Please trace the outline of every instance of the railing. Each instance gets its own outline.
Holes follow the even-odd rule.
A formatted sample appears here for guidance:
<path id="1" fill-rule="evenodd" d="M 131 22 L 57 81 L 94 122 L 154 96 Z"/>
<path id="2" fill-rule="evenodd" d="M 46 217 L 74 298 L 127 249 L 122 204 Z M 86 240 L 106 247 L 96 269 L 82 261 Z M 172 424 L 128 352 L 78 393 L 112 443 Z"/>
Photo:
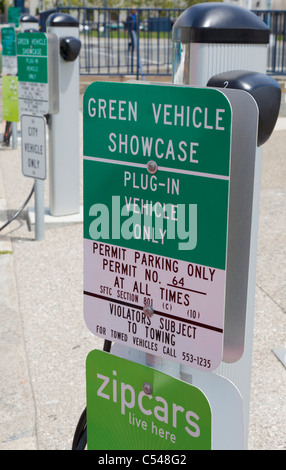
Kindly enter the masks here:
<path id="1" fill-rule="evenodd" d="M 177 9 L 137 9 L 137 15 L 136 34 L 128 31 L 130 24 L 127 19 L 130 10 L 123 8 L 58 8 L 58 10 L 66 12 L 77 18 L 80 25 L 80 36 L 82 43 L 80 58 L 80 74 L 113 75 L 135 75 L 138 79 L 138 75 L 172 75 L 172 27 L 174 22 L 183 10 Z"/>
<path id="2" fill-rule="evenodd" d="M 127 16 L 130 10 L 123 8 L 99 8 L 65 7 L 57 10 L 67 12 L 78 19 L 80 26 L 80 34 L 82 45 L 80 56 L 80 74 L 132 75 L 137 77 L 141 75 L 172 75 L 172 26 L 177 17 L 182 13 L 182 9 L 161 9 L 143 8 L 137 10 L 137 29 L 135 38 L 128 33 Z M 252 11 L 270 27 L 270 41 L 268 49 L 267 73 L 271 75 L 286 75 L 286 10 L 254 10 Z"/>
<path id="3" fill-rule="evenodd" d="M 262 19 L 268 26 L 270 30 L 270 40 L 268 50 L 267 73 L 271 75 L 286 75 L 286 29 L 286 11 L 282 10 L 254 10 L 254 13 Z"/>
<path id="4" fill-rule="evenodd" d="M 128 31 L 127 19 L 128 9 L 120 8 L 99 8 L 66 7 L 57 9 L 66 12 L 78 19 L 80 26 L 80 34 L 82 45 L 80 56 L 80 74 L 136 75 L 137 79 L 139 75 L 172 75 L 172 26 L 177 17 L 181 14 L 183 10 L 177 9 L 137 9 L 137 33 L 134 41 Z M 286 75 L 286 11 L 280 10 L 252 10 L 270 27 L 270 40 L 268 51 L 267 73 L 271 75 Z"/>

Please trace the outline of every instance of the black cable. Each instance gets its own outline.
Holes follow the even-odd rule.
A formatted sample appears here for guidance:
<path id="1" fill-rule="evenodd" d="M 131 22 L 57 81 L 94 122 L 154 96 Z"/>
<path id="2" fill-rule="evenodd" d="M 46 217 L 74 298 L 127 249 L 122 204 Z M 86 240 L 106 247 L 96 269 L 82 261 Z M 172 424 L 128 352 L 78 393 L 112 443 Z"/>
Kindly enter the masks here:
<path id="1" fill-rule="evenodd" d="M 12 123 L 8 121 L 6 121 L 5 132 L 4 131 L 3 141 L 6 146 L 9 146 L 10 138 L 12 134 Z"/>
<path id="2" fill-rule="evenodd" d="M 76 450 L 85 450 L 87 442 L 87 431 L 86 426 L 84 430 L 84 431 L 78 443 Z"/>
<path id="3" fill-rule="evenodd" d="M 72 450 L 84 450 L 86 446 L 87 442 L 87 423 L 86 408 L 85 408 L 82 413 L 78 422 L 75 432 L 72 445 Z M 108 340 L 104 341 L 103 351 L 110 353 L 112 342 Z"/>
<path id="4" fill-rule="evenodd" d="M 86 427 L 87 423 L 86 416 L 86 408 L 85 408 L 82 413 L 78 422 L 75 432 L 72 445 L 72 450 L 84 450 L 87 441 L 86 436 Z"/>
<path id="5" fill-rule="evenodd" d="M 21 213 L 28 203 L 34 191 L 34 186 L 36 185 L 33 185 L 32 189 L 28 197 L 22 206 L 4 225 L 0 227 L 0 231 L 1 231 L 15 219 Z"/>

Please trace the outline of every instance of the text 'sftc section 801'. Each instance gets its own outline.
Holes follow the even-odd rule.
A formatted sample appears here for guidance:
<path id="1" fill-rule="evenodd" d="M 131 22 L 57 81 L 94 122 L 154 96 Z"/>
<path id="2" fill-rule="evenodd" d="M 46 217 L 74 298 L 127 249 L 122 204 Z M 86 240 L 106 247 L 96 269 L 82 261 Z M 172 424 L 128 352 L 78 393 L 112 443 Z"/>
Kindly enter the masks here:
<path id="1" fill-rule="evenodd" d="M 231 108 L 228 100 L 220 90 L 161 85 L 100 83 L 89 85 L 84 97 L 84 313 L 86 324 L 95 335 L 155 355 L 208 371 L 217 367 L 222 360 L 225 295 L 231 140 Z"/>

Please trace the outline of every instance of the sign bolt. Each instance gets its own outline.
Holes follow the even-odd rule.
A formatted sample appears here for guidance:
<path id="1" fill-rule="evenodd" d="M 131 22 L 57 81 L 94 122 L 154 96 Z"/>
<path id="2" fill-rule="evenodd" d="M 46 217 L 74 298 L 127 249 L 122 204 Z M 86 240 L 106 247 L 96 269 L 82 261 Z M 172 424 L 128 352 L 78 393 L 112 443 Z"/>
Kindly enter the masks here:
<path id="1" fill-rule="evenodd" d="M 152 385 L 150 383 L 146 382 L 144 384 L 143 382 L 143 387 L 142 387 L 145 394 L 150 395 L 152 394 Z"/>
<path id="2" fill-rule="evenodd" d="M 157 163 L 154 161 L 149 161 L 147 164 L 147 169 L 150 174 L 155 174 L 157 172 L 158 168 Z"/>
<path id="3" fill-rule="evenodd" d="M 143 312 L 145 315 L 150 317 L 151 316 L 154 314 L 154 311 L 152 307 L 150 306 L 144 306 L 143 311 Z"/>

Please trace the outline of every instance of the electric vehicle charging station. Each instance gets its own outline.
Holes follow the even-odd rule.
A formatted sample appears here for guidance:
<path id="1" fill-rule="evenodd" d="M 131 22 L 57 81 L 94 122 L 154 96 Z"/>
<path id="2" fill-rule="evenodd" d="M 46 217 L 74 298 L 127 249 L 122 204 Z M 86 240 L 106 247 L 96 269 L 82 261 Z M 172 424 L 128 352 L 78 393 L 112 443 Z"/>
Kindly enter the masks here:
<path id="1" fill-rule="evenodd" d="M 59 217 L 79 214 L 79 119 L 78 115 L 79 105 L 79 70 L 77 58 L 80 50 L 80 42 L 78 38 L 78 22 L 71 16 L 64 14 L 52 14 L 48 20 L 47 33 L 37 32 L 36 28 L 31 28 L 32 22 L 30 17 L 25 18 L 26 22 L 25 31 L 18 34 L 18 62 L 20 69 L 20 92 L 19 99 L 22 118 L 29 120 L 30 114 L 47 117 L 49 136 L 49 168 L 50 204 L 48 210 L 42 209 L 46 217 L 46 222 L 72 222 L 71 217 Z M 40 178 L 35 180 L 41 208 L 44 202 L 43 193 L 43 182 Z M 30 211 L 30 220 L 33 221 L 33 212 Z M 44 232 L 38 228 L 36 223 L 36 232 Z M 34 167 L 30 174 L 37 174 Z M 37 240 L 42 239 L 44 235 L 38 235 Z M 36 154 L 32 161 L 38 161 Z M 25 173 L 27 176 L 27 165 L 25 165 Z M 30 135 L 26 144 L 30 144 Z"/>
<path id="2" fill-rule="evenodd" d="M 173 48 L 173 83 L 195 86 L 205 86 L 210 78 L 216 74 L 232 70 L 247 70 L 266 74 L 267 52 L 269 37 L 269 29 L 265 23 L 249 10 L 230 4 L 223 4 L 212 2 L 194 5 L 183 12 L 175 22 L 172 30 Z"/>
<path id="3" fill-rule="evenodd" d="M 257 148 L 255 154 L 255 169 L 253 190 L 252 223 L 248 244 L 249 250 L 249 268 L 246 278 L 247 282 L 243 296 L 238 295 L 235 277 L 234 260 L 236 234 L 231 235 L 228 250 L 228 265 L 229 273 L 227 285 L 224 344 L 224 361 L 215 373 L 230 380 L 237 388 L 242 397 L 244 421 L 244 446 L 247 447 L 250 391 L 254 312 L 256 258 L 257 248 L 260 182 L 261 164 L 261 145 L 269 138 L 278 116 L 281 90 L 277 82 L 266 76 L 267 50 L 269 39 L 269 31 L 266 25 L 250 11 L 231 5 L 210 3 L 212 4 L 199 4 L 189 8 L 178 18 L 173 27 L 174 57 L 173 68 L 173 83 L 194 86 L 214 86 L 226 91 L 230 88 L 249 92 L 257 102 L 259 114 Z M 238 217 L 230 208 L 230 217 Z M 190 374 L 190 380 L 194 379 L 194 374 Z M 241 312 L 238 316 L 238 310 L 242 306 Z"/>
<path id="4" fill-rule="evenodd" d="M 21 32 L 30 31 L 38 31 L 39 29 L 39 23 L 36 17 L 33 16 L 29 14 L 25 14 L 20 17 L 20 28 Z"/>
<path id="5" fill-rule="evenodd" d="M 253 72 L 242 70 L 234 70 L 215 75 L 208 80 L 207 87 L 224 88 L 226 87 L 230 89 L 243 90 L 248 93 L 255 99 L 259 110 L 258 133 L 257 146 L 259 147 L 267 141 L 273 132 L 276 122 L 281 102 L 281 89 L 279 83 L 271 77 L 261 73 Z"/>
<path id="6" fill-rule="evenodd" d="M 77 20 L 68 14 L 60 13 L 54 13 L 49 16 L 46 23 L 48 32 L 54 34 L 58 37 L 60 54 L 59 63 L 59 112 L 50 116 L 49 123 L 49 150 L 50 160 L 49 164 L 50 174 L 50 200 L 49 207 L 51 216 L 67 216 L 80 213 L 79 188 L 79 71 L 79 55 L 81 44 L 79 37 L 79 24 Z"/>
<path id="7" fill-rule="evenodd" d="M 130 408 L 129 423 L 135 433 L 138 427 L 144 429 L 140 449 L 151 449 L 146 444 L 147 431 L 154 435 L 155 423 L 140 420 L 153 413 L 142 401 L 145 396 L 151 400 L 158 392 L 159 376 L 151 378 L 137 367 L 135 363 L 148 366 L 199 388 L 209 401 L 211 409 L 211 449 L 247 449 L 255 283 L 261 155 L 261 146 L 270 136 L 278 116 L 281 91 L 276 81 L 265 75 L 269 29 L 249 11 L 228 5 L 210 3 L 192 6 L 179 17 L 173 28 L 174 50 L 173 86 L 161 85 L 155 91 L 150 84 L 91 84 L 84 96 L 84 156 L 85 162 L 84 205 L 85 269 L 84 273 L 85 321 L 94 334 L 114 343 L 111 353 L 127 361 L 108 369 L 108 359 L 97 352 L 97 361 L 93 353 L 87 361 L 87 431 L 91 427 L 91 449 L 120 449 L 120 432 L 128 432 L 115 405 L 111 413 L 111 401 L 117 404 L 116 380 L 126 381 L 124 368 L 132 370 L 127 387 L 131 394 L 131 401 L 121 394 L 121 416 Z M 142 237 L 134 235 L 135 241 L 124 242 L 116 229 L 112 233 L 112 244 L 103 236 L 97 238 L 99 219 L 93 219 L 97 214 L 96 203 L 111 210 L 108 200 L 116 205 L 112 221 L 118 220 L 121 208 L 113 194 L 126 194 L 129 182 L 133 192 L 124 197 L 128 208 L 134 197 L 134 212 L 146 211 L 147 200 L 158 200 L 160 195 L 153 192 L 166 185 L 159 177 L 168 171 L 180 173 L 175 159 L 185 162 L 187 156 L 175 152 L 173 132 L 179 136 L 183 126 L 192 127 L 191 134 L 200 149 L 205 141 L 210 143 L 204 161 L 215 151 L 221 151 L 218 160 L 228 153 L 223 144 L 211 144 L 211 134 L 202 136 L 208 130 L 226 131 L 230 123 L 231 134 L 224 135 L 231 143 L 226 261 L 223 338 L 221 363 L 211 368 L 210 356 L 195 355 L 197 345 L 191 342 L 181 351 L 185 338 L 177 339 L 174 334 L 187 330 L 177 324 L 184 294 L 188 290 L 185 284 L 179 297 L 165 287 L 180 289 L 184 280 L 178 259 L 174 279 L 168 279 L 162 263 L 165 256 L 174 258 L 171 248 L 165 251 L 150 243 L 150 234 L 144 233 L 150 248 L 143 248 Z M 94 407 L 96 380 L 94 373 L 101 361 L 100 371 L 110 380 L 113 373 L 113 392 L 97 393 L 97 408 Z M 112 418 L 112 427 L 119 423 L 111 442 L 105 440 L 109 432 L 96 415 L 101 406 Z M 189 173 L 189 191 L 199 195 L 204 178 L 217 178 L 219 173 L 205 169 L 197 186 Z M 212 90 L 224 96 L 225 103 L 217 106 L 215 123 L 208 122 L 213 102 L 207 90 Z M 153 139 L 159 163 L 148 161 L 145 181 L 143 172 L 144 164 L 141 153 L 149 158 L 148 149 Z M 163 322 L 173 334 L 173 347 L 166 347 L 167 335 L 165 339 L 165 354 L 161 351 L 158 337 L 163 337 Z M 203 319 L 192 316 L 199 311 L 191 309 L 184 321 L 198 329 L 197 344 Z M 157 150 L 168 138 L 162 133 L 165 125 L 168 129 L 169 143 L 165 155 Z M 114 133 L 108 135 L 108 119 L 118 119 Z M 140 265 L 157 268 L 144 277 L 143 269 L 136 265 L 139 259 Z M 177 196 L 183 197 L 183 178 L 177 182 Z M 99 174 L 107 175 L 112 184 L 108 189 L 105 181 L 99 181 Z M 189 162 L 199 164 L 199 150 L 195 157 L 192 151 Z M 162 391 L 156 400 L 169 404 Z M 146 186 L 148 177 L 157 183 L 153 188 Z M 201 341 L 210 352 L 214 342 Z M 160 429 L 163 440 L 172 431 Z M 139 153 L 140 139 L 145 139 L 145 146 Z M 226 119 L 228 106 L 231 112 L 228 119 L 221 121 L 222 114 Z M 195 289 L 194 294 L 208 294 L 200 289 Z M 139 409 L 134 406 L 137 391 Z M 212 244 L 213 231 L 209 230 L 209 239 Z M 210 191 L 209 202 L 217 192 Z M 210 280 L 204 271 L 204 281 Z M 137 373 L 142 380 L 137 385 Z M 200 137 L 195 134 L 199 128 L 201 132 Z M 125 121 L 133 121 L 132 126 Z"/>

